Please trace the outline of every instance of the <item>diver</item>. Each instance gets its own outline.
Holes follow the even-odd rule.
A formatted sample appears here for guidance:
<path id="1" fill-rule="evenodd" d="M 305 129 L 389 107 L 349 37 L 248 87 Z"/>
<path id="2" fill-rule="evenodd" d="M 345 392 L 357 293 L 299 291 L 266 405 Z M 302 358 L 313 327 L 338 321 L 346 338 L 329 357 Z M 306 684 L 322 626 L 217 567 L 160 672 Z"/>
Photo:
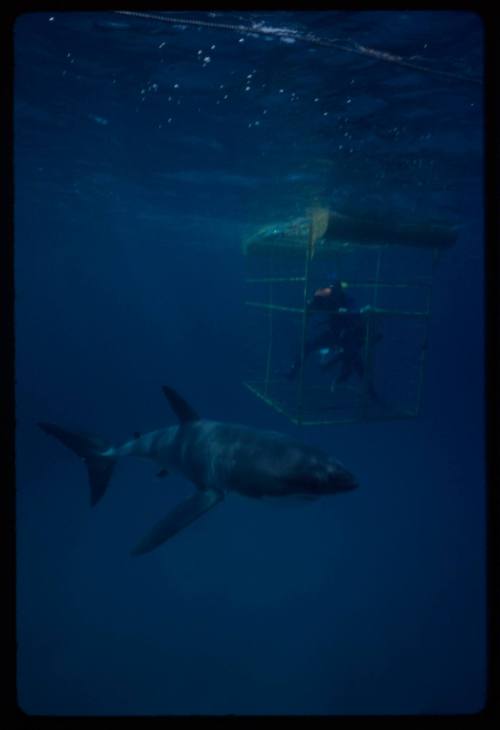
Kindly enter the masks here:
<path id="1" fill-rule="evenodd" d="M 333 383 L 346 383 L 354 374 L 363 379 L 365 372 L 363 353 L 367 332 L 367 320 L 364 314 L 369 311 L 369 307 L 356 308 L 353 300 L 345 293 L 345 283 L 332 278 L 327 286 L 317 289 L 307 304 L 307 314 L 324 314 L 328 315 L 322 329 L 306 341 L 304 349 L 304 362 L 313 352 L 320 352 L 320 367 L 327 372 L 337 368 L 339 372 Z M 297 376 L 301 362 L 300 352 L 286 375 L 290 380 Z M 373 400 L 380 401 L 370 377 L 367 383 L 368 392 Z M 369 339 L 372 345 L 380 341 L 383 337 L 380 333 Z"/>

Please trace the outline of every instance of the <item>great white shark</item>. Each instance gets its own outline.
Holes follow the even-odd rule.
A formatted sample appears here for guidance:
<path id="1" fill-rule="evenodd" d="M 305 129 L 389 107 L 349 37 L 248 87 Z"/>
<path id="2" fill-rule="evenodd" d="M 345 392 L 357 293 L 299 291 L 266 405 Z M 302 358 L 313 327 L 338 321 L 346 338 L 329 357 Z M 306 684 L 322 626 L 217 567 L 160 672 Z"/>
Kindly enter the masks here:
<path id="1" fill-rule="evenodd" d="M 163 391 L 180 423 L 144 434 L 135 434 L 133 438 L 118 446 L 113 446 L 99 436 L 86 433 L 68 431 L 52 423 L 42 422 L 38 424 L 43 431 L 55 437 L 80 457 L 86 464 L 89 477 L 91 506 L 95 505 L 105 493 L 118 459 L 125 456 L 137 456 L 154 462 L 160 469 L 159 476 L 166 476 L 170 473 L 179 473 L 195 485 L 197 491 L 179 504 L 152 528 L 133 550 L 131 554 L 140 555 L 155 549 L 224 499 L 227 492 L 235 492 L 251 498 L 282 497 L 298 496 L 308 499 L 350 491 L 358 486 L 356 479 L 342 464 L 319 449 L 298 442 L 279 432 L 259 430 L 240 425 L 202 419 L 192 407 L 172 388 L 164 386 Z"/>

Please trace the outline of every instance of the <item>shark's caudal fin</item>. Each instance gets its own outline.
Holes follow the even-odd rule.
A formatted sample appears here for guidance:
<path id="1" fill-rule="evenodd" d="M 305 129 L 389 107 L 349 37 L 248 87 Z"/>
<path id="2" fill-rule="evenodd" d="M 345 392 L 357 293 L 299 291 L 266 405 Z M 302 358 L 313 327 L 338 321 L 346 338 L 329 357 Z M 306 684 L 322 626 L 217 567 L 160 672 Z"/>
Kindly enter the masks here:
<path id="1" fill-rule="evenodd" d="M 195 410 L 173 389 L 164 385 L 162 389 L 165 396 L 169 402 L 171 407 L 181 424 L 200 420 L 199 416 Z"/>
<path id="2" fill-rule="evenodd" d="M 163 543 L 199 517 L 214 506 L 223 499 L 223 492 L 213 489 L 203 491 L 199 491 L 179 504 L 160 521 L 151 530 L 133 550 L 131 555 L 140 555 L 151 551 Z"/>
<path id="3" fill-rule="evenodd" d="M 110 444 L 100 437 L 91 434 L 70 432 L 50 423 L 40 422 L 39 426 L 42 430 L 56 438 L 81 458 L 86 463 L 89 475 L 91 495 L 91 506 L 95 505 L 103 495 L 111 478 L 116 461 L 113 457 L 103 456 L 102 453 L 110 448 Z"/>

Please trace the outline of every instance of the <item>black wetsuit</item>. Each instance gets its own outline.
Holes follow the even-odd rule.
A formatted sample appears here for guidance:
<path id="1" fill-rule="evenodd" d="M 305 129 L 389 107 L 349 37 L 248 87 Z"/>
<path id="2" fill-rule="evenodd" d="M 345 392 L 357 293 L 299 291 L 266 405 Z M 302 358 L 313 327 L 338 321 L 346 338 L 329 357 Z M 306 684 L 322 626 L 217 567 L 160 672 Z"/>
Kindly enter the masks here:
<path id="1" fill-rule="evenodd" d="M 360 351 L 364 342 L 365 332 L 365 325 L 362 315 L 358 312 L 347 312 L 330 315 L 325 327 L 318 333 L 306 341 L 304 352 L 304 361 L 312 353 L 325 349 L 333 350 L 332 357 L 325 361 L 323 367 L 328 370 L 337 362 L 341 363 L 340 381 L 347 380 L 351 373 L 355 372 L 362 376 L 364 371 L 363 363 Z M 300 363 L 300 354 L 294 362 L 289 374 L 290 378 L 297 373 Z"/>
<path id="2" fill-rule="evenodd" d="M 321 296 L 315 295 L 310 301 L 308 306 L 311 313 L 328 313 L 328 318 L 324 323 L 321 331 L 307 340 L 304 350 L 304 362 L 310 354 L 325 349 L 332 350 L 332 355 L 323 361 L 321 367 L 325 370 L 330 370 L 339 364 L 341 368 L 336 382 L 345 382 L 354 374 L 362 378 L 365 372 L 363 356 L 366 334 L 367 321 L 361 312 L 346 308 L 351 304 L 342 290 L 335 287 L 329 296 Z M 300 366 L 300 353 L 296 358 L 287 375 L 290 379 L 296 377 Z M 371 395 L 376 398 L 373 386 L 370 381 L 368 388 Z M 381 338 L 380 334 L 375 341 Z"/>

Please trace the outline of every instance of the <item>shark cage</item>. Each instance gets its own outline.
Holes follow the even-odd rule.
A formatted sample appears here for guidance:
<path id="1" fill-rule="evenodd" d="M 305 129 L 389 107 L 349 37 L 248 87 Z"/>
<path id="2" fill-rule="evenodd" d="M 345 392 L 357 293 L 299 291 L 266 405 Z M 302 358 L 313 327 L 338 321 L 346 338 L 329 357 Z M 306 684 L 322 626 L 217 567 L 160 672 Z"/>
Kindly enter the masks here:
<path id="1" fill-rule="evenodd" d="M 436 259 L 440 250 L 450 247 L 456 241 L 456 228 L 441 222 L 398 221 L 395 215 L 370 218 L 315 207 L 302 218 L 264 227 L 244 242 L 247 296 L 247 376 L 243 385 L 271 407 L 298 425 L 316 425 L 417 417 L 421 406 L 431 307 L 432 284 Z M 314 342 L 321 343 L 321 329 L 328 314 L 314 311 L 310 301 L 325 291 L 333 280 L 342 289 L 345 303 L 335 309 L 334 315 L 341 332 L 344 324 L 356 322 L 358 337 L 353 368 L 343 377 L 339 376 L 343 347 L 314 346 Z"/>

